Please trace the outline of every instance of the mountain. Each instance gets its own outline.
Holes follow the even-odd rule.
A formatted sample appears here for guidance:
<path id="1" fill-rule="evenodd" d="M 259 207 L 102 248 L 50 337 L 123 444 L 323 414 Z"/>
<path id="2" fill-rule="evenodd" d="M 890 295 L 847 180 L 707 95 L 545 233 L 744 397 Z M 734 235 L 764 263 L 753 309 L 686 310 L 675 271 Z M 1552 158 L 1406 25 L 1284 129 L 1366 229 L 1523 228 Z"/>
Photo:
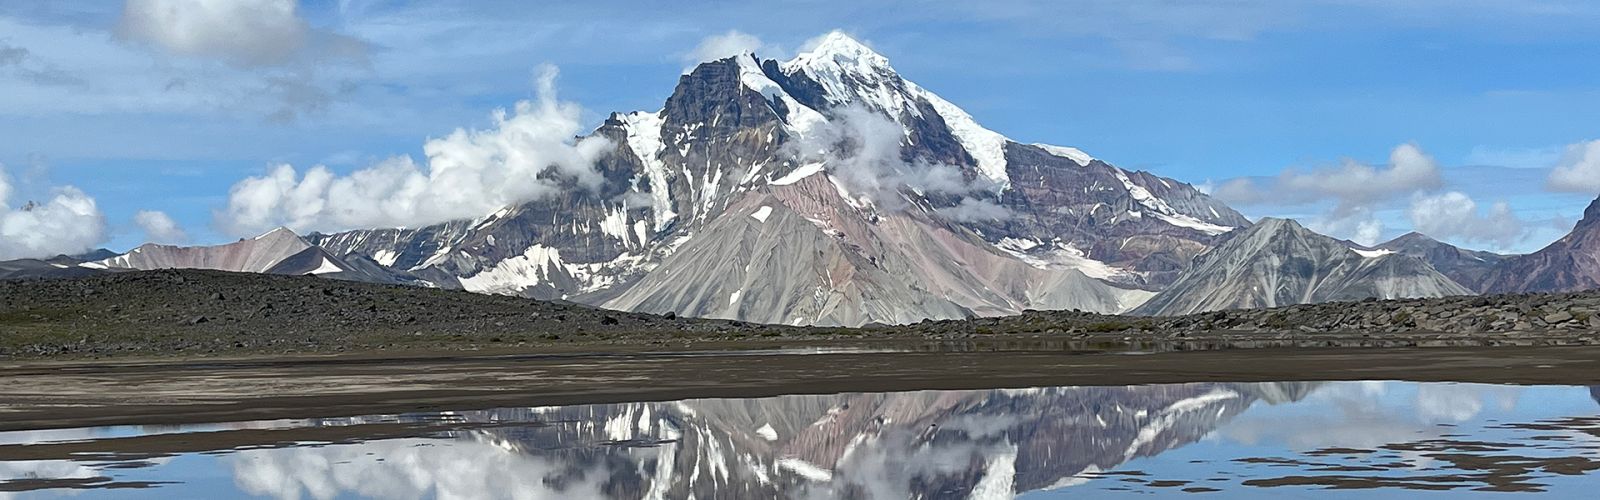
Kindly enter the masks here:
<path id="1" fill-rule="evenodd" d="M 102 271 L 80 267 L 79 264 L 87 261 L 104 259 L 117 255 L 107 249 L 97 249 L 93 251 L 77 255 L 60 255 L 46 259 L 19 259 L 7 261 L 0 261 L 0 280 L 43 278 L 70 278 L 88 276 Z"/>
<path id="2" fill-rule="evenodd" d="M 1095 280 L 1074 269 L 1040 269 L 984 243 L 971 232 L 936 217 L 933 211 L 908 210 L 884 213 L 869 220 L 847 202 L 824 176 L 810 176 L 790 185 L 763 187 L 743 197 L 687 244 L 605 306 L 617 309 L 716 318 L 736 318 L 759 322 L 833 326 L 869 323 L 911 323 L 922 319 L 1015 314 L 1025 309 L 1069 309 L 1123 311 L 1149 297 L 1148 292 L 1115 288 Z"/>
<path id="3" fill-rule="evenodd" d="M 1431 238 L 1419 233 L 1411 232 L 1389 241 L 1378 245 L 1372 250 L 1387 251 L 1418 258 L 1424 261 L 1446 276 L 1468 288 L 1481 291 L 1480 287 L 1487 275 L 1502 261 L 1509 256 L 1483 251 L 1478 251 L 1463 249 Z"/>
<path id="4" fill-rule="evenodd" d="M 451 446 L 427 446 L 405 439 L 375 440 L 358 445 L 268 449 L 235 466 L 236 484 L 252 495 L 296 496 L 302 485 L 317 485 L 322 496 L 467 497 L 482 493 L 481 486 L 516 479 L 519 490 L 537 498 L 690 498 L 713 499 L 776 498 L 914 498 L 936 500 L 1011 498 L 1033 491 L 1057 491 L 1090 482 L 1123 484 L 1125 474 L 1101 474 L 1126 469 L 1127 464 L 1199 442 L 1256 405 L 1296 402 L 1319 390 L 1319 383 L 1207 383 L 1148 386 L 1080 387 L 783 396 L 755 399 L 716 399 L 461 411 L 452 414 L 462 429 L 447 431 Z M 421 415 L 314 419 L 315 425 L 344 428 L 379 423 L 428 424 Z M 449 475 L 416 473 L 464 463 L 481 464 Z M 374 496 L 373 484 L 385 488 Z"/>
<path id="5" fill-rule="evenodd" d="M 1073 148 L 1017 143 L 983 127 L 957 106 L 899 76 L 884 57 L 844 34 L 834 33 L 790 61 L 762 60 L 750 54 L 700 64 L 684 75 L 660 111 L 613 114 L 592 134 L 609 139 L 613 148 L 596 167 L 606 180 L 597 190 L 573 188 L 553 197 L 507 207 L 485 217 L 418 228 L 362 230 L 310 235 L 309 241 L 337 255 L 357 254 L 449 287 L 450 280 L 471 291 L 571 300 L 606 307 L 766 321 L 856 324 L 1013 313 L 1028 308 L 1066 307 L 1113 313 L 1132 305 L 1162 286 L 1221 234 L 1251 224 L 1242 215 L 1186 184 L 1147 173 L 1121 170 Z M 864 114 L 887 124 L 888 133 L 867 134 L 853 128 Z M 873 162 L 860 159 L 881 136 L 888 137 L 890 151 Z M 900 179 L 933 174 L 949 174 L 923 186 Z M 864 176 L 888 186 L 862 186 Z"/>
<path id="6" fill-rule="evenodd" d="M 96 269 L 138 269 L 143 270 L 173 268 L 207 269 L 240 272 L 265 273 L 281 261 L 314 246 L 287 229 L 279 228 L 251 239 L 245 239 L 225 245 L 189 247 L 149 243 L 138 247 L 125 254 L 83 264 L 81 266 Z"/>
<path id="7" fill-rule="evenodd" d="M 1157 294 L 1132 312 L 1144 315 L 1178 315 L 1215 310 L 1272 307 L 1284 305 L 1362 299 L 1372 297 L 1385 299 L 1471 295 L 1472 291 L 1444 276 L 1423 261 L 1414 257 L 1381 251 L 1360 251 L 1349 248 L 1337 240 L 1308 230 L 1292 220 L 1265 218 L 1250 228 L 1229 233 L 1212 249 L 1196 258 L 1171 287 Z"/>
<path id="8" fill-rule="evenodd" d="M 1486 275 L 1480 288 L 1486 293 L 1512 293 L 1580 291 L 1600 288 L 1600 198 L 1588 205 L 1583 217 L 1568 235 L 1531 254 L 1507 258 Z"/>
<path id="9" fill-rule="evenodd" d="M 368 263 L 369 259 L 359 256 L 348 259 L 335 256 L 285 228 L 279 228 L 253 238 L 216 246 L 184 246 L 145 244 L 126 253 L 94 261 L 81 263 L 74 267 L 92 271 L 114 270 L 199 269 L 252 273 L 302 275 L 315 275 L 330 278 L 379 283 L 425 285 L 430 284 L 407 274 Z"/>

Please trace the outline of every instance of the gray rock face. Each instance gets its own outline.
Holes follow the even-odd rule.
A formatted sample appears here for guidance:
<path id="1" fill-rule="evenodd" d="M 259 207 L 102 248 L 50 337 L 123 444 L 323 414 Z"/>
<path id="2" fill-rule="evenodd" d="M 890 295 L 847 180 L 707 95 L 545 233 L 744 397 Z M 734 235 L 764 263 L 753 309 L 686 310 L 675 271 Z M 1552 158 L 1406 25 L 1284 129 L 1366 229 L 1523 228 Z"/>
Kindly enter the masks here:
<path id="1" fill-rule="evenodd" d="M 795 319 L 843 324 L 1010 313 L 1029 307 L 1076 307 L 1112 313 L 1144 296 L 1099 281 L 1152 289 L 1171 280 L 1183 264 L 1228 230 L 1250 225 L 1241 215 L 1186 184 L 1140 172 L 1123 171 L 1071 148 L 1019 144 L 984 128 L 961 109 L 899 76 L 882 56 L 843 35 L 834 34 L 812 51 L 782 63 L 746 55 L 703 64 L 682 77 L 660 111 L 613 114 L 596 132 L 616 147 L 599 165 L 609 181 L 599 192 L 576 189 L 566 195 L 511 207 L 481 219 L 413 229 L 360 230 L 308 238 L 336 255 L 358 254 L 449 288 L 541 298 L 558 298 L 612 307 L 790 323 Z M 961 197 L 902 189 L 908 210 L 849 206 L 856 212 L 818 224 L 791 214 L 812 212 L 781 193 L 812 190 L 835 198 L 821 203 L 832 208 L 860 193 L 845 193 L 828 166 L 801 162 L 794 147 L 859 109 L 878 114 L 903 129 L 899 156 L 906 161 L 955 166 L 963 181 L 983 188 L 968 196 L 1003 209 L 1003 217 L 949 217 L 945 211 L 962 203 Z M 749 210 L 765 203 L 773 208 L 772 226 L 792 229 L 770 234 L 750 225 Z M 791 261 L 765 267 L 730 270 L 728 262 L 751 262 L 779 254 Z M 832 305 L 799 305 L 813 295 Z M 830 281 L 843 269 L 854 279 Z M 801 247 L 821 253 L 797 255 Z M 925 250 L 911 246 L 941 242 Z"/>
<path id="2" fill-rule="evenodd" d="M 1098 311 L 1123 311 L 1147 298 L 1150 292 L 1117 288 L 1070 269 L 1040 269 L 992 247 L 961 226 L 938 219 L 931 210 L 909 210 L 880 213 L 848 203 L 828 180 L 814 175 L 791 185 L 764 187 L 741 196 L 727 211 L 640 281 L 603 306 L 616 309 L 799 325 L 858 326 L 869 323 L 900 324 L 923 320 L 1016 314 L 1026 309 L 1076 309 Z"/>
<path id="3" fill-rule="evenodd" d="M 1507 258 L 1487 274 L 1481 287 L 1485 293 L 1566 292 L 1600 289 L 1600 198 L 1588 206 L 1582 219 L 1568 235 L 1540 250 L 1531 254 Z"/>
<path id="4" fill-rule="evenodd" d="M 1480 291 L 1486 276 L 1508 256 L 1485 251 L 1477 251 L 1464 249 L 1438 241 L 1416 232 L 1411 232 L 1390 241 L 1377 245 L 1375 249 L 1389 251 L 1418 258 L 1428 263 L 1441 273 L 1468 288 Z"/>
<path id="5" fill-rule="evenodd" d="M 1370 298 L 1389 299 L 1471 295 L 1472 291 L 1449 279 L 1419 259 L 1405 255 L 1371 253 L 1363 255 L 1333 239 L 1310 231 L 1291 220 L 1262 219 L 1254 227 L 1229 234 L 1212 250 L 1198 257 L 1173 285 L 1134 310 L 1135 314 L 1168 316 L 1227 309 L 1258 308 Z"/>

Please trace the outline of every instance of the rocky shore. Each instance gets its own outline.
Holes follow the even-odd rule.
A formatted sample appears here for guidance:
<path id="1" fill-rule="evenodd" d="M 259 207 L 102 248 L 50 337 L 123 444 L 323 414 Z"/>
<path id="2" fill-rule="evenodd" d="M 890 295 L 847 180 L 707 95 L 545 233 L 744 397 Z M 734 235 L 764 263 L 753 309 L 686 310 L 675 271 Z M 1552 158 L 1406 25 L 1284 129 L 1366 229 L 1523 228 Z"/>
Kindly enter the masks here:
<path id="1" fill-rule="evenodd" d="M 1600 345 L 1600 292 L 1460 297 L 1299 305 L 1271 309 L 1223 311 L 1172 317 L 1116 316 L 1067 311 L 1030 311 L 1014 316 L 847 329 L 781 326 L 610 311 L 573 304 L 410 287 L 349 282 L 310 277 L 245 274 L 192 270 L 161 270 L 59 280 L 0 281 L 0 357 L 13 359 L 284 354 L 414 350 L 546 350 L 556 346 L 608 348 L 699 345 L 744 346 L 797 345 L 881 341 L 930 341 L 962 343 L 1059 342 L 1062 348 L 1105 346 L 1109 343 L 1137 343 L 1140 347 L 1172 350 L 1270 346 L 1315 347 L 1451 345 Z"/>

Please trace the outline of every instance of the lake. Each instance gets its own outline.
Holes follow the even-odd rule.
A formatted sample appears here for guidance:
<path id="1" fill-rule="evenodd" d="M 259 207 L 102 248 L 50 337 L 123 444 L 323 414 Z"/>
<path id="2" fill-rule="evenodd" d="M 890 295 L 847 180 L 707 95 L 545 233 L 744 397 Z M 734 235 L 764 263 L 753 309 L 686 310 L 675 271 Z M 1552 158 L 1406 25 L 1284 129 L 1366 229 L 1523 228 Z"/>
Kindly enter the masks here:
<path id="1" fill-rule="evenodd" d="M 1323 498 L 1506 497 L 1509 492 L 1584 498 L 1600 485 L 1600 388 L 1368 381 L 1360 382 L 1211 383 L 835 394 L 517 408 L 182 425 L 69 428 L 0 433 L 0 498 L 487 498 L 1059 498 L 1106 497 Z"/>

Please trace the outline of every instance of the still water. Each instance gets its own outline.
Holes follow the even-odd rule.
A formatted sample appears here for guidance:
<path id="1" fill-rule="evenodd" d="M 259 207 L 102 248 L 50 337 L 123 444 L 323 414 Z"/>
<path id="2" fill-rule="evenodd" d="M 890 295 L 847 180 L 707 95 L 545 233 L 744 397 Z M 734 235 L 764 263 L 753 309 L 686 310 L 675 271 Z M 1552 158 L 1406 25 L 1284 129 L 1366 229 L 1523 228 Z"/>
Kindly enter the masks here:
<path id="1" fill-rule="evenodd" d="M 1546 495 L 1588 499 L 1600 486 L 1600 387 L 1374 382 L 1219 383 L 785 396 L 754 399 L 713 399 L 171 426 L 127 426 L 0 433 L 0 498 L 560 498 L 1081 498 L 1165 496 L 1231 498 L 1388 498 Z"/>

